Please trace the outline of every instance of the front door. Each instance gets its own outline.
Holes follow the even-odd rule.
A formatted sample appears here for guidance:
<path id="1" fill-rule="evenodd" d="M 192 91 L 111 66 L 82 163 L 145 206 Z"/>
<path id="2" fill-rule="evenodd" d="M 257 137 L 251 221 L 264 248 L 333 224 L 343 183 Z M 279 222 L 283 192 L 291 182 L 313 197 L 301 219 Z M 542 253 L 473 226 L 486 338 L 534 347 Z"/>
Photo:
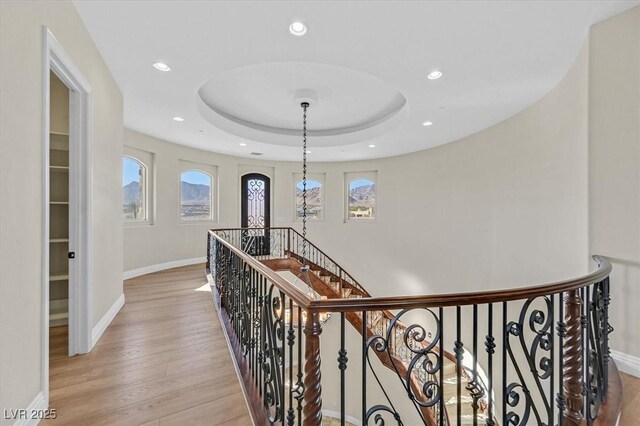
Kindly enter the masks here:
<path id="1" fill-rule="evenodd" d="M 249 228 L 243 232 L 242 250 L 252 255 L 268 255 L 270 252 L 269 233 L 266 228 L 270 228 L 270 180 L 267 176 L 257 173 L 253 173 L 242 176 L 241 185 L 241 224 L 242 228 Z"/>

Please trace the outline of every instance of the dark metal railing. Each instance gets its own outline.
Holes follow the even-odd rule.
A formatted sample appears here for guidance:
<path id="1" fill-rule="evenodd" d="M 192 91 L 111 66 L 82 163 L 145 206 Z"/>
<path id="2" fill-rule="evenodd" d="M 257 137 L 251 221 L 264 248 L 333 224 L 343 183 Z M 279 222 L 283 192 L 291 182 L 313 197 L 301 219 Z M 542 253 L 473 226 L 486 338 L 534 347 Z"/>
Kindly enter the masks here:
<path id="1" fill-rule="evenodd" d="M 285 260 L 294 266 L 299 259 L 300 235 L 290 228 L 265 228 L 258 251 L 249 234 L 240 228 L 209 231 L 207 264 L 217 305 L 257 424 L 320 425 L 322 417 L 323 395 L 320 352 L 336 351 L 338 364 L 326 363 L 322 370 L 332 384 L 335 370 L 336 388 L 326 389 L 343 425 L 348 420 L 365 424 L 399 424 L 574 425 L 595 423 L 607 392 L 609 365 L 608 335 L 612 330 L 608 320 L 610 264 L 596 255 L 597 270 L 583 277 L 547 285 L 498 291 L 425 296 L 371 297 L 361 285 L 318 248 L 310 244 L 309 262 L 336 292 L 334 298 L 316 300 L 265 265 L 271 260 Z M 325 313 L 333 313 L 339 337 L 321 338 Z M 362 336 L 359 343 L 348 334 L 356 332 Z M 264 235 L 270 240 L 265 250 Z"/>

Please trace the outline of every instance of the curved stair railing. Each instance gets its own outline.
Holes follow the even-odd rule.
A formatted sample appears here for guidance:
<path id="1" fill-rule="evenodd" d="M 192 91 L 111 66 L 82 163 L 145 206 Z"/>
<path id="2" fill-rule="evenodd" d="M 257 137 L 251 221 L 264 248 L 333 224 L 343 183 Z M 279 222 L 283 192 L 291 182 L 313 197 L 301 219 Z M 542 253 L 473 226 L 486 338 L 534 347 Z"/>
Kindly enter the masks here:
<path id="1" fill-rule="evenodd" d="M 326 297 L 317 301 L 275 272 L 285 270 L 298 274 L 302 237 L 292 228 L 267 228 L 256 241 L 247 229 L 211 230 L 208 235 L 207 268 L 219 314 L 256 424 L 319 425 L 322 421 L 321 345 L 337 346 L 337 365 L 325 364 L 323 368 L 338 368 L 341 388 L 329 391 L 339 397 L 342 424 L 355 413 L 346 411 L 346 401 L 358 401 L 360 424 L 418 424 L 439 425 L 462 424 L 544 425 L 613 424 L 619 410 L 618 373 L 609 357 L 608 335 L 612 330 L 608 322 L 610 264 L 602 257 L 594 257 L 599 269 L 583 277 L 547 285 L 498 291 L 446 295 L 374 297 L 335 261 L 310 242 L 307 259 L 315 275 L 311 282 L 315 292 Z M 330 312 L 340 321 L 340 342 L 322 340 L 322 318 Z M 399 378 L 395 385 L 379 378 L 382 373 L 371 360 L 371 354 Z M 346 321 L 362 335 L 357 350 L 346 342 Z M 359 372 L 349 367 L 349 359 L 359 359 Z M 616 384 L 614 393 L 608 388 L 609 382 Z M 359 384 L 355 395 L 352 388 L 354 381 Z"/>

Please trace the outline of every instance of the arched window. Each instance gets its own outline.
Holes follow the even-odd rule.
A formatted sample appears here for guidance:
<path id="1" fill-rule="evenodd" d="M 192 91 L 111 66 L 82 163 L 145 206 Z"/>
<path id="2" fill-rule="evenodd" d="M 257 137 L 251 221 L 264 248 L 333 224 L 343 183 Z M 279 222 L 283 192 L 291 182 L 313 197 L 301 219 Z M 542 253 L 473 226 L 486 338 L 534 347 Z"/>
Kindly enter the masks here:
<path id="1" fill-rule="evenodd" d="M 307 207 L 307 219 L 316 219 L 320 220 L 323 219 L 323 203 L 322 184 L 316 180 L 308 179 L 306 187 L 307 191 L 306 201 Z M 303 182 L 299 181 L 296 185 L 295 189 L 296 205 L 296 218 L 301 219 L 303 215 Z"/>
<path id="2" fill-rule="evenodd" d="M 347 180 L 347 217 L 349 220 L 354 219 L 371 219 L 375 218 L 376 210 L 376 181 L 371 179 L 362 177 L 356 177 Z"/>
<path id="3" fill-rule="evenodd" d="M 143 163 L 132 157 L 124 156 L 123 159 L 123 217 L 125 221 L 147 221 L 147 168 Z"/>
<path id="4" fill-rule="evenodd" d="M 197 170 L 188 170 L 181 173 L 181 190 L 180 205 L 181 219 L 186 220 L 212 220 L 212 206 L 212 188 L 213 180 L 212 176 L 204 172 Z"/>

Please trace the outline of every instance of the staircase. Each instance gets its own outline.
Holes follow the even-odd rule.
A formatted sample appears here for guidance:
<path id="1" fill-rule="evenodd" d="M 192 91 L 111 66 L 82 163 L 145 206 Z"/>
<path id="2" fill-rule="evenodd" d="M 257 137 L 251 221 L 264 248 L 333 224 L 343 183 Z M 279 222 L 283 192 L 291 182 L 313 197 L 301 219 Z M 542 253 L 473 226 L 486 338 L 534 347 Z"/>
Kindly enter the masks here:
<path id="1" fill-rule="evenodd" d="M 316 293 L 329 299 L 347 299 L 371 297 L 369 293 L 349 275 L 347 280 L 313 262 L 307 261 L 311 272 L 311 283 Z M 460 403 L 461 419 L 458 424 L 484 424 L 487 419 L 487 402 L 485 398 L 486 390 L 482 387 L 475 385 L 472 380 L 472 372 L 462 366 L 460 374 L 461 386 L 461 399 Z M 444 351 L 442 394 L 445 402 L 445 424 L 453 424 L 449 419 L 457 417 L 458 403 L 458 376 L 456 359 L 454 354 Z M 393 345 L 390 351 L 391 356 L 386 352 L 373 351 L 386 367 L 399 373 L 401 377 L 405 376 L 413 355 L 403 344 Z M 286 250 L 283 258 L 270 258 L 264 255 L 260 260 L 264 265 L 275 271 L 289 271 L 298 277 L 302 263 L 302 257 L 294 252 Z M 371 312 L 367 319 L 367 339 L 376 335 L 381 336 L 385 335 L 394 316 L 390 311 Z M 421 398 L 426 398 L 422 390 L 425 383 L 429 380 L 439 381 L 439 377 L 431 377 L 417 374 L 414 369 L 410 385 L 414 394 Z M 362 321 L 361 314 L 348 312 L 345 317 L 358 332 L 362 334 Z M 421 413 L 427 424 L 438 424 L 438 415 L 434 409 L 421 408 Z M 400 341 L 407 329 L 406 325 L 398 320 L 394 325 L 393 334 L 398 337 L 395 341 Z M 409 342 L 415 350 L 427 346 L 431 343 L 425 340 L 419 342 L 409 338 Z M 437 352 L 440 348 L 436 346 L 433 350 Z"/>
<path id="2" fill-rule="evenodd" d="M 321 375 L 321 360 L 323 313 L 340 313 L 339 386 L 328 390 L 340 397 L 340 415 L 346 415 L 347 384 L 361 379 L 363 417 L 367 424 L 402 423 L 402 411 L 408 407 L 395 407 L 390 398 L 367 401 L 367 372 L 377 370 L 364 364 L 362 377 L 346 368 L 345 326 L 350 321 L 368 345 L 349 345 L 350 356 L 371 360 L 371 352 L 401 379 L 404 392 L 395 389 L 395 396 L 427 402 L 417 411 L 425 425 L 495 424 L 499 414 L 502 424 L 590 424 L 615 425 L 621 411 L 621 387 L 617 369 L 610 357 L 609 335 L 613 330 L 609 322 L 611 264 L 602 256 L 593 256 L 598 268 L 583 276 L 541 285 L 459 294 L 374 297 L 339 265 L 292 228 L 236 229 L 209 230 L 207 242 L 207 274 L 220 321 L 238 370 L 254 423 L 323 426 L 323 393 Z M 274 271 L 287 271 L 299 276 L 302 252 L 311 270 L 309 286 L 325 298 L 315 298 Z M 433 321 L 416 321 L 409 315 L 422 311 L 433 316 Z M 251 238 L 256 231 L 262 238 L 257 246 Z M 476 368 L 478 364 L 486 365 L 486 372 Z M 294 365 L 297 371 L 295 382 L 292 376 Z M 453 353 L 444 351 L 449 344 Z M 473 348 L 473 355 L 463 348 Z"/>

